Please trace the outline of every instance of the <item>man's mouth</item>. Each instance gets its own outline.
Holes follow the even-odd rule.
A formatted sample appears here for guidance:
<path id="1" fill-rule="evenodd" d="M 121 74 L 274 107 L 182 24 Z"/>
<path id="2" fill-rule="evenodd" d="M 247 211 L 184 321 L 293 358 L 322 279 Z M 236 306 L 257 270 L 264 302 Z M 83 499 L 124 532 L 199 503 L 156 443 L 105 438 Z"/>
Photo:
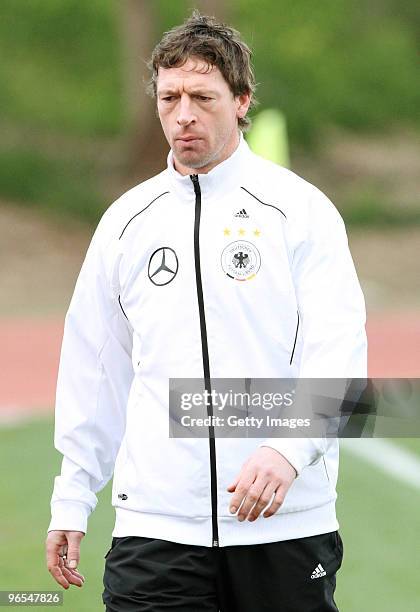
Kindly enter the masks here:
<path id="1" fill-rule="evenodd" d="M 182 142 L 186 142 L 186 143 L 195 141 L 200 140 L 202 140 L 198 137 L 194 136 L 189 136 L 185 137 L 180 137 L 175 140 L 177 140 Z"/>

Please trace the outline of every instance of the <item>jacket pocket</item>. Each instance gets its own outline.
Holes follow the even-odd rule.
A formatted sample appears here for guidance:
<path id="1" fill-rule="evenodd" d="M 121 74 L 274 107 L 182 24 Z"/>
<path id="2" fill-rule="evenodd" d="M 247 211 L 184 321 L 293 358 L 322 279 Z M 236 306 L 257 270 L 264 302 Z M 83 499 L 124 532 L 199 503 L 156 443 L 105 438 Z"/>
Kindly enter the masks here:
<path id="1" fill-rule="evenodd" d="M 105 560 L 107 558 L 113 549 L 115 545 L 115 542 L 116 538 L 114 537 L 113 536 L 111 546 L 104 556 Z"/>
<path id="2" fill-rule="evenodd" d="M 299 311 L 297 311 L 297 321 L 295 334 L 293 346 L 291 352 L 289 365 L 292 365 L 293 359 L 294 358 L 297 341 L 300 323 L 300 318 Z"/>
<path id="3" fill-rule="evenodd" d="M 328 481 L 330 482 L 330 479 L 326 463 L 325 458 L 323 455 L 322 459 L 324 467 L 325 473 L 326 476 Z"/>
<path id="4" fill-rule="evenodd" d="M 335 554 L 340 565 L 341 567 L 341 563 L 342 563 L 344 550 L 343 549 L 343 543 L 340 535 L 338 531 L 334 531 L 334 544 Z"/>

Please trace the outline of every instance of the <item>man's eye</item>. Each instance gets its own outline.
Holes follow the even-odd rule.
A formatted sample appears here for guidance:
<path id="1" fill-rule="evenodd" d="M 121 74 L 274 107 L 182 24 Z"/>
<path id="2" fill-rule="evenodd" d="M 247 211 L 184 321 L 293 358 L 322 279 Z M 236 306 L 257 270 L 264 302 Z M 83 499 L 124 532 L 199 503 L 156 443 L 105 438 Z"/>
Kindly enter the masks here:
<path id="1" fill-rule="evenodd" d="M 167 97 L 163 97 L 162 100 L 166 102 L 172 102 L 174 100 L 175 96 L 165 96 Z"/>
<path id="2" fill-rule="evenodd" d="M 197 96 L 198 99 L 202 101 L 209 101 L 211 98 L 210 97 L 202 96 Z"/>

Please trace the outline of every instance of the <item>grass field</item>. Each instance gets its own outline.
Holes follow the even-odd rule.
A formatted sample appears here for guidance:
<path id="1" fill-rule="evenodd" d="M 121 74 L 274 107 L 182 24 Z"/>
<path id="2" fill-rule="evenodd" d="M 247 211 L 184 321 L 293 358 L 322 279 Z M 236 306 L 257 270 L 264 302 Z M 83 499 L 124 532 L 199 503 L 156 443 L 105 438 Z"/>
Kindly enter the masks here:
<path id="1" fill-rule="evenodd" d="M 418 587 L 418 573 L 420 566 L 420 531 L 419 492 L 390 478 L 353 456 L 342 452 L 340 473 L 338 511 L 345 551 L 343 567 L 339 575 L 336 599 L 341 612 L 417 612 L 420 608 L 420 591 Z M 44 558 L 44 542 L 49 521 L 49 502 L 53 485 L 53 477 L 59 472 L 60 456 L 53 448 L 53 423 L 50 418 L 0 430 L 0 460 L 2 467 L 0 479 L 1 535 L 0 542 L 0 590 L 42 590 L 55 589 L 55 584 L 46 569 Z M 94 612 L 103 610 L 101 597 L 104 556 L 110 545 L 113 522 L 113 511 L 110 505 L 110 485 L 100 494 L 98 507 L 90 519 L 88 533 L 82 543 L 80 568 L 86 579 L 83 589 L 72 588 L 64 594 L 64 606 L 60 608 L 68 612 Z M 420 440 L 397 441 L 420 457 Z"/>

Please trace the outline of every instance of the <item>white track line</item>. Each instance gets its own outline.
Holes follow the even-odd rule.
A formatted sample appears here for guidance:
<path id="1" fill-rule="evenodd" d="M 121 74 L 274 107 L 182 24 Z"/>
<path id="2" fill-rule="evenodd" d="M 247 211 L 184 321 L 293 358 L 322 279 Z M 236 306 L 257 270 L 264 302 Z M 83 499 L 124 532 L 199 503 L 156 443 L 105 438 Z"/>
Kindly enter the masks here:
<path id="1" fill-rule="evenodd" d="M 363 439 L 343 439 L 340 440 L 340 447 L 344 450 L 366 461 L 383 472 L 412 487 L 420 490 L 420 458 L 413 453 L 403 448 L 388 440 L 379 438 Z"/>
<path id="2" fill-rule="evenodd" d="M 420 458 L 413 453 L 403 448 L 388 440 L 379 438 L 353 438 L 342 438 L 340 441 L 340 448 L 347 452 L 356 456 L 369 463 L 384 473 L 416 489 L 420 489 Z M 27 413 L 9 410 L 0 415 L 0 428 L 14 427 L 24 423 L 29 420 L 33 420 L 38 416 L 31 411 Z M 38 417 L 43 416 L 43 414 L 39 414 Z"/>

